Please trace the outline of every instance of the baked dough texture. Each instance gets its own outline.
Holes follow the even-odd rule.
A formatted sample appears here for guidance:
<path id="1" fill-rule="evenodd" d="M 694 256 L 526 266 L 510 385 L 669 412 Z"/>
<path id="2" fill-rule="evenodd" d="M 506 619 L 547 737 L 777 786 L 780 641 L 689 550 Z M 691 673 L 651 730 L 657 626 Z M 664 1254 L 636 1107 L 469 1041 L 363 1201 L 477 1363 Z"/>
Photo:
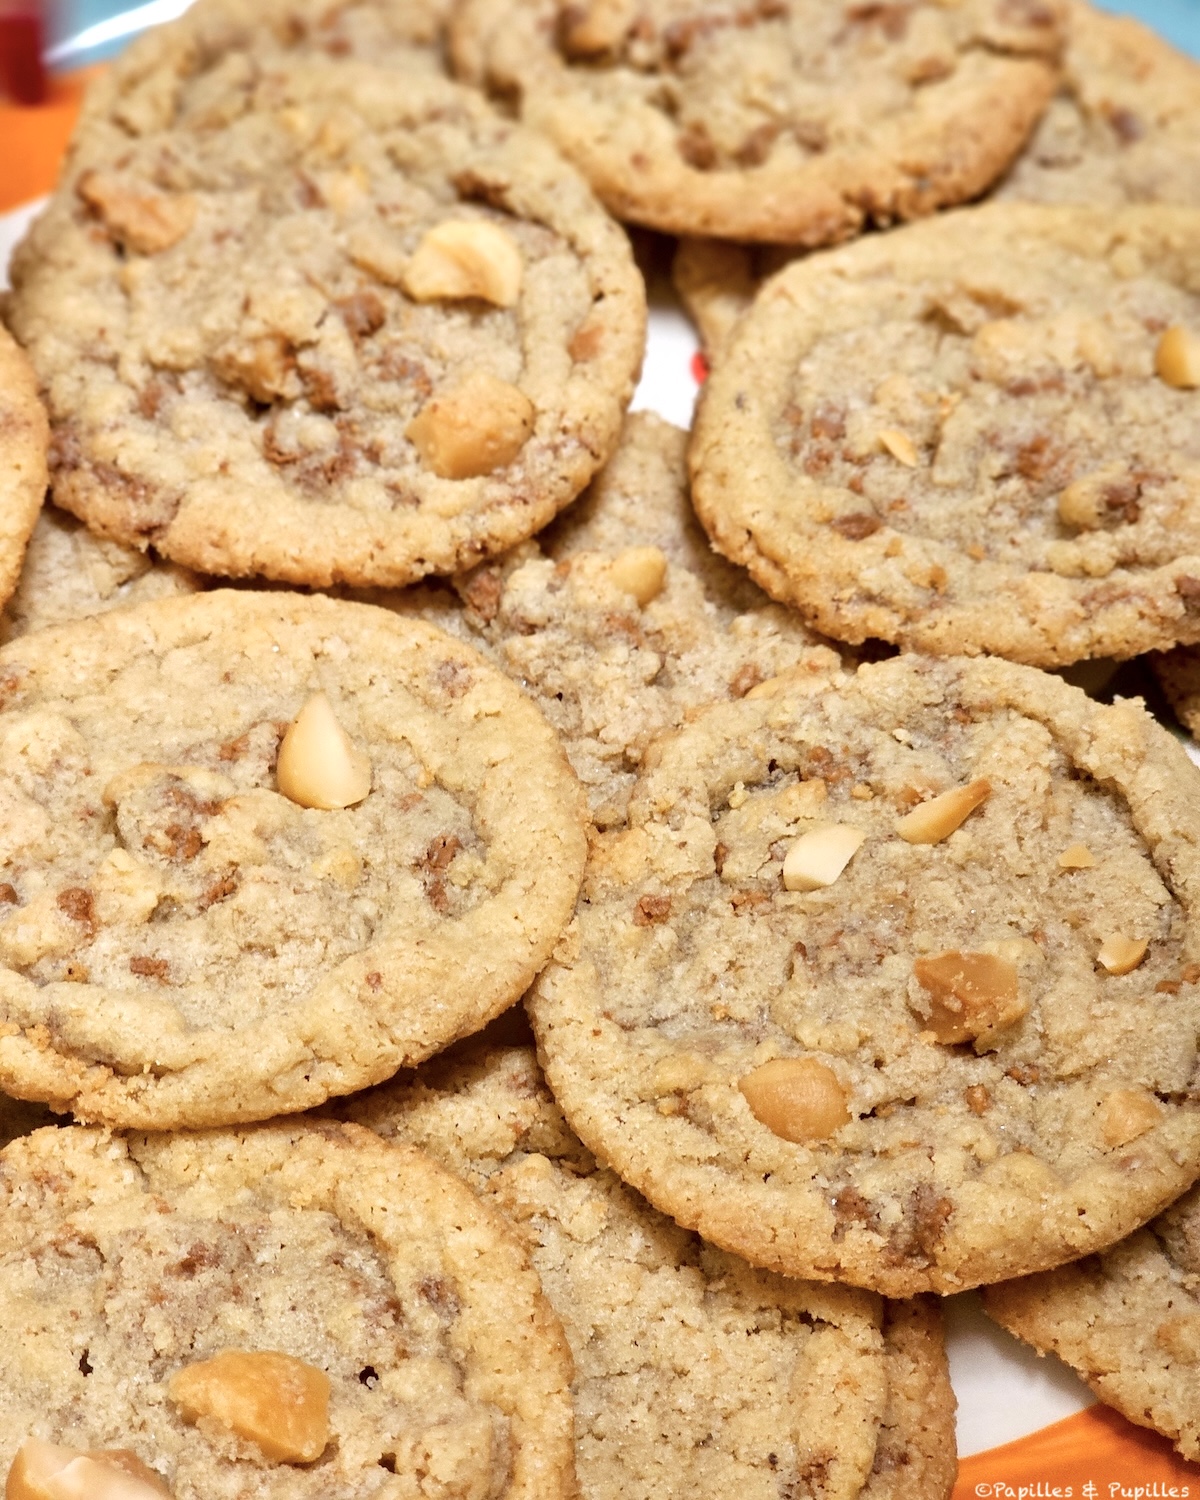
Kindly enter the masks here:
<path id="1" fill-rule="evenodd" d="M 405 75 L 351 60 L 306 56 L 256 63 L 252 54 L 236 84 L 224 79 L 209 116 L 200 84 L 183 89 L 173 122 L 134 140 L 105 122 L 80 145 L 60 191 L 14 257 L 11 318 L 37 369 L 54 427 L 51 468 L 56 501 L 103 534 L 210 574 L 271 577 L 291 584 L 393 586 L 470 565 L 529 536 L 576 495 L 614 447 L 642 357 L 645 294 L 625 237 L 551 145 L 494 114 L 478 96 L 428 72 Z M 494 301 L 409 281 L 419 250 L 445 229 L 482 237 L 486 278 L 500 242 L 511 268 Z"/>
<path id="2" fill-rule="evenodd" d="M 542 1078 L 531 1045 L 500 1045 L 484 1034 L 425 1068 L 346 1104 L 353 1117 L 386 1137 L 416 1144 L 466 1179 L 513 1223 L 566 1330 L 574 1357 L 577 1463 L 582 1500 L 667 1500 L 684 1492 L 774 1500 L 790 1486 L 813 1497 L 903 1495 L 945 1500 L 954 1476 L 953 1410 L 937 1308 L 924 1303 L 884 1305 L 859 1292 L 783 1279 L 706 1244 L 657 1212 L 595 1159 L 570 1131 Z"/>
<path id="3" fill-rule="evenodd" d="M 929 2 L 896 8 L 829 5 L 820 0 L 757 0 L 722 8 L 681 0 L 589 0 L 565 7 L 552 0 L 468 0 L 450 18 L 451 53 L 459 74 L 517 103 L 522 119 L 547 133 L 583 171 L 603 201 L 620 217 L 664 231 L 818 246 L 967 200 L 983 191 L 1013 159 L 1055 88 L 1061 16 L 1056 5 L 1033 3 L 1009 6 L 978 0 L 946 8 Z"/>
<path id="4" fill-rule="evenodd" d="M 105 1123 L 158 1128 L 270 1118 L 379 1081 L 480 1027 L 518 998 L 547 957 L 573 908 L 585 854 L 583 798 L 558 743 L 532 704 L 480 656 L 429 627 L 365 606 L 291 594 L 218 591 L 126 609 L 14 641 L 0 653 L 0 789 L 5 811 L 0 894 L 0 1089 Z M 298 805 L 277 789 L 275 770 L 281 734 L 318 691 L 371 767 L 371 792 L 353 807 L 327 811 Z"/>
<path id="5" fill-rule="evenodd" d="M 186 568 L 160 563 L 142 551 L 96 536 L 70 515 L 47 503 L 42 507 L 27 546 L 17 586 L 0 618 L 0 641 L 6 642 L 31 632 L 105 612 L 113 608 L 194 592 L 202 586 L 202 580 Z"/>
<path id="6" fill-rule="evenodd" d="M 839 679 L 766 683 L 741 702 L 715 705 L 657 744 L 631 800 L 628 829 L 596 840 L 576 918 L 528 1000 L 549 1084 L 581 1139 L 653 1203 L 714 1243 L 786 1274 L 844 1280 L 895 1296 L 959 1289 L 1049 1267 L 1107 1246 L 1149 1219 L 1195 1180 L 1200 1163 L 1200 1113 L 1196 1101 L 1200 936 L 1200 776 L 1179 745 L 1136 704 L 1097 705 L 1053 676 L 1001 661 L 900 657 Z M 782 1059 L 819 1080 L 838 1107 L 786 1140 L 750 1102 L 753 1075 Z M 801 837 L 833 825 L 856 830 L 864 841 L 832 883 L 806 890 L 783 880 L 783 863 Z M 915 807 L 965 786 L 983 796 L 934 842 L 910 842 L 897 825 Z M 936 977 L 967 964 L 990 974 L 974 983 Z"/>
<path id="7" fill-rule="evenodd" d="M 0 607 L 8 600 L 17 584 L 28 539 L 34 527 L 47 487 L 47 446 L 49 437 L 47 417 L 38 395 L 36 379 L 28 361 L 2 324 L 0 324 Z"/>
<path id="8" fill-rule="evenodd" d="M 378 1500 L 439 1496 L 451 1500 L 553 1500 L 574 1495 L 569 1352 L 522 1248 L 499 1216 L 424 1154 L 350 1125 L 287 1123 L 243 1131 L 115 1137 L 91 1128 L 46 1129 L 9 1146 L 0 1158 L 0 1462 L 5 1470 L 29 1435 L 83 1450 L 130 1449 L 165 1481 L 176 1500 L 226 1495 L 256 1500 L 341 1496 Z M 187 1423 L 167 1393 L 172 1375 L 230 1350 L 284 1353 L 322 1370 L 330 1382 L 329 1439 L 321 1456 L 309 1464 L 279 1462 L 213 1417 Z"/>
<path id="9" fill-rule="evenodd" d="M 1200 65 L 1131 17 L 1112 15 L 1080 0 L 1068 0 L 1061 86 L 1010 170 L 992 191 L 996 199 L 1067 204 L 1175 203 L 1200 207 Z M 737 319 L 748 308 L 763 281 L 799 252 L 799 247 L 741 245 L 729 241 L 690 237 L 680 242 L 673 264 L 673 279 L 711 357 L 718 357 Z"/>
<path id="10" fill-rule="evenodd" d="M 170 24 L 151 27 L 137 36 L 88 88 L 70 150 L 72 156 L 159 131 L 185 121 L 202 128 L 219 127 L 242 89 L 261 69 L 308 56 L 364 61 L 403 71 L 443 72 L 442 37 L 447 6 L 440 0 L 260 0 L 250 7 L 241 0 L 199 0 Z"/>
<path id="11" fill-rule="evenodd" d="M 821 631 L 855 643 L 871 636 L 935 654 L 990 652 L 1044 667 L 1095 656 L 1123 657 L 1200 638 L 1200 401 L 1156 373 L 1159 344 L 1168 328 L 1200 328 L 1200 210 L 1160 206 L 1095 209 L 1004 204 L 957 212 L 790 265 L 766 287 L 704 387 L 689 455 L 696 509 L 717 546 Z"/>
<path id="12" fill-rule="evenodd" d="M 591 817 L 602 827 L 621 823 L 645 751 L 656 736 L 683 723 L 690 712 L 712 700 L 741 697 L 757 683 L 788 670 L 825 672 L 839 665 L 836 653 L 792 611 L 769 600 L 744 572 L 714 553 L 693 514 L 686 489 L 685 434 L 647 412 L 628 417 L 620 447 L 587 493 L 534 542 L 455 581 L 464 603 L 466 635 L 532 696 L 560 737 L 588 795 Z M 427 617 L 444 625 L 443 611 L 435 603 Z"/>
<path id="13" fill-rule="evenodd" d="M 1111 204 L 1153 202 L 1200 205 L 1200 65 L 1131 16 L 1110 14 L 1081 0 L 1068 0 L 1063 84 L 1009 174 L 996 188 L 996 198 L 1057 203 Z"/>
<path id="14" fill-rule="evenodd" d="M 1102 1254 L 1053 1271 L 988 1288 L 984 1295 L 985 1310 L 1005 1328 L 1044 1353 L 1053 1353 L 1074 1368 L 1100 1399 L 1137 1424 L 1162 1432 L 1190 1462 L 1200 1457 L 1200 1193 L 1194 1188 L 1152 1223 Z"/>

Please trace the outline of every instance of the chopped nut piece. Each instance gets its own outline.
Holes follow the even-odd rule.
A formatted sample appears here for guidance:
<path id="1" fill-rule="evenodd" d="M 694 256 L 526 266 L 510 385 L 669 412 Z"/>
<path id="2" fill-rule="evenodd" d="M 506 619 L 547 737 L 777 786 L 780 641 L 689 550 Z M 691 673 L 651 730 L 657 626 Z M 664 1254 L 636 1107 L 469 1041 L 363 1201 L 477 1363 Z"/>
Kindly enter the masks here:
<path id="1" fill-rule="evenodd" d="M 583 0 L 583 4 L 567 4 L 561 14 L 560 37 L 564 51 L 570 56 L 584 56 L 604 51 L 615 46 L 623 39 L 634 16 L 633 0 Z"/>
<path id="2" fill-rule="evenodd" d="M 779 1137 L 795 1143 L 825 1139 L 850 1120 L 845 1091 L 833 1070 L 813 1057 L 773 1059 L 740 1079 L 738 1086 L 756 1119 Z"/>
<path id="3" fill-rule="evenodd" d="M 1079 530 L 1095 529 L 1101 522 L 1103 514 L 1101 497 L 1096 486 L 1086 478 L 1069 483 L 1059 494 L 1057 502 L 1057 511 L 1060 520 L 1063 524 Z"/>
<path id="4" fill-rule="evenodd" d="M 798 838 L 789 849 L 783 863 L 783 884 L 788 891 L 810 891 L 831 886 L 840 876 L 865 839 L 865 832 L 851 825 L 829 824 L 811 831 Z"/>
<path id="5" fill-rule="evenodd" d="M 355 748 L 337 719 L 327 697 L 317 692 L 304 706 L 283 737 L 277 759 L 277 782 L 281 793 L 300 806 L 325 810 L 345 808 L 362 801 L 371 790 L 371 765 L 367 756 Z"/>
<path id="6" fill-rule="evenodd" d="M 667 560 L 665 554 L 656 546 L 626 548 L 615 555 L 608 566 L 609 577 L 618 588 L 633 595 L 639 605 L 644 607 L 658 596 L 665 583 Z"/>
<path id="7" fill-rule="evenodd" d="M 987 799 L 991 791 L 990 783 L 984 778 L 964 786 L 953 788 L 919 805 L 896 823 L 896 831 L 905 841 L 916 844 L 930 844 L 940 842 L 958 829 L 972 811 Z"/>
<path id="8" fill-rule="evenodd" d="M 964 1089 L 963 1100 L 974 1115 L 981 1116 L 987 1112 L 991 1105 L 991 1096 L 988 1089 L 985 1085 L 974 1085 Z"/>
<path id="9" fill-rule="evenodd" d="M 998 1032 L 1012 1027 L 1028 1013 L 1029 1003 L 1020 996 L 1017 968 L 1001 957 L 988 953 L 951 951 L 932 958 L 918 958 L 913 967 L 917 979 L 930 998 L 930 1013 L 925 1025 L 940 1044 L 951 1045 L 969 1041 L 991 1043 Z"/>
<path id="10" fill-rule="evenodd" d="M 879 441 L 887 451 L 902 464 L 908 467 L 917 467 L 919 460 L 917 450 L 911 438 L 903 431 L 896 429 L 885 429 L 879 433 Z"/>
<path id="11" fill-rule="evenodd" d="M 170 1379 L 167 1395 L 189 1424 L 208 1416 L 259 1447 L 268 1458 L 280 1462 L 310 1463 L 321 1455 L 329 1439 L 328 1410 L 330 1383 L 324 1372 L 292 1356 L 276 1352 L 229 1351 L 179 1370 Z"/>
<path id="12" fill-rule="evenodd" d="M 1097 960 L 1111 975 L 1122 975 L 1130 972 L 1141 963 L 1148 949 L 1148 941 L 1131 939 L 1117 933 L 1104 941 L 1097 955 Z"/>
<path id="13" fill-rule="evenodd" d="M 1118 1089 L 1107 1096 L 1100 1108 L 1101 1134 L 1109 1147 L 1121 1146 L 1143 1135 L 1155 1126 L 1161 1117 L 1161 1107 L 1151 1095 L 1140 1089 Z"/>
<path id="14" fill-rule="evenodd" d="M 516 458 L 532 432 L 537 411 L 522 391 L 490 374 L 479 370 L 471 372 L 459 385 L 430 399 L 407 427 L 406 436 L 414 443 L 424 463 L 441 478 L 454 479 L 477 477 L 507 466 Z"/>
<path id="15" fill-rule="evenodd" d="M 196 201 L 190 194 L 172 194 L 115 172 L 91 170 L 81 176 L 77 188 L 79 195 L 99 213 L 111 235 L 139 254 L 151 255 L 169 249 L 186 235 L 193 225 L 196 214 Z"/>
<path id="16" fill-rule="evenodd" d="M 1200 1316 L 1184 1314 L 1166 1319 L 1156 1329 L 1155 1340 L 1168 1354 L 1172 1359 L 1188 1364 L 1200 1364 Z"/>
<path id="17" fill-rule="evenodd" d="M 160 1500 L 171 1493 L 160 1477 L 129 1450 L 95 1450 L 87 1452 L 53 1444 L 31 1437 L 22 1444 L 9 1470 L 5 1492 L 6 1500 Z"/>
<path id="18" fill-rule="evenodd" d="M 1174 325 L 1166 330 L 1160 338 L 1155 355 L 1155 369 L 1159 377 L 1170 386 L 1182 389 L 1194 389 L 1200 387 L 1200 335 L 1181 325 Z"/>
<path id="19" fill-rule="evenodd" d="M 1093 868 L 1097 863 L 1096 858 L 1084 844 L 1077 843 L 1070 846 L 1059 855 L 1058 860 L 1059 867 L 1065 870 Z"/>
<path id="20" fill-rule="evenodd" d="M 519 299 L 523 272 L 521 251 L 512 236 L 499 226 L 485 220 L 451 220 L 435 226 L 426 233 L 404 271 L 402 285 L 405 292 L 417 302 L 476 298 L 503 308 L 513 307 Z"/>

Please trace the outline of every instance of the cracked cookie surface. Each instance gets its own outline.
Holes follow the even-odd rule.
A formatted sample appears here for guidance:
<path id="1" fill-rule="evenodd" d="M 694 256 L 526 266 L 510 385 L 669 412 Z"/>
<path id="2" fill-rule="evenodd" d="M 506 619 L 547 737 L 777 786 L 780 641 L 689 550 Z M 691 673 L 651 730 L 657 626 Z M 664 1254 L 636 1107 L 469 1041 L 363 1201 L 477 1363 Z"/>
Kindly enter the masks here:
<path id="1" fill-rule="evenodd" d="M 1045 667 L 1093 656 L 1125 657 L 1200 637 L 1200 400 L 1194 387 L 1167 376 L 1162 354 L 1169 337 L 1200 341 L 1200 211 L 1160 206 L 1097 210 L 1006 204 L 966 210 L 790 265 L 764 290 L 704 388 L 689 456 L 696 509 L 719 548 L 826 633 L 851 642 L 874 636 L 937 654 L 986 651 Z"/>
<path id="2" fill-rule="evenodd" d="M 49 436 L 46 413 L 38 396 L 36 378 L 24 354 L 0 323 L 0 605 L 7 601 L 17 586 L 26 546 L 42 505 L 47 486 L 47 447 Z"/>
<path id="3" fill-rule="evenodd" d="M 93 535 L 75 518 L 47 503 L 41 510 L 27 546 L 17 586 L 0 617 L 0 641 L 6 642 L 19 636 L 128 605 L 195 592 L 203 582 L 190 571 L 171 564 L 158 563 L 142 551 Z"/>
<path id="4" fill-rule="evenodd" d="M 958 1288 L 1052 1266 L 1116 1241 L 1190 1184 L 1200 1163 L 1200 1118 L 1195 1101 L 1200 960 L 1197 772 L 1178 745 L 1136 705 L 1097 706 L 1055 678 L 1007 662 L 899 658 L 820 685 L 811 681 L 709 709 L 657 746 L 630 803 L 629 829 L 596 842 L 574 922 L 528 1000 L 550 1086 L 580 1137 L 656 1205 L 713 1242 L 787 1274 L 846 1280 L 897 1296 Z M 852 832 L 857 850 L 835 870 L 812 871 L 812 851 L 834 828 Z"/>
<path id="5" fill-rule="evenodd" d="M 447 7 L 441 0 L 258 0 L 251 9 L 239 0 L 199 0 L 171 23 L 155 26 L 137 36 L 88 88 L 71 148 L 73 155 L 88 155 L 185 122 L 200 128 L 220 127 L 237 107 L 236 98 L 258 71 L 307 55 L 381 63 L 395 70 L 443 72 L 442 37 Z"/>
<path id="6" fill-rule="evenodd" d="M 1006 1329 L 1044 1353 L 1053 1353 L 1076 1371 L 1100 1399 L 1137 1424 L 1153 1428 L 1171 1440 L 1182 1455 L 1194 1463 L 1200 1455 L 1200 1190 L 1192 1189 L 1153 1222 L 1100 1255 L 1043 1274 L 986 1288 L 984 1309 Z"/>
<path id="7" fill-rule="evenodd" d="M 353 1117 L 386 1137 L 416 1144 L 465 1178 L 514 1224 L 566 1329 L 576 1367 L 577 1470 L 584 1500 L 611 1500 L 629 1494 L 664 1500 L 686 1490 L 773 1500 L 792 1485 L 815 1497 L 907 1495 L 913 1500 L 942 1500 L 953 1482 L 953 1403 L 941 1343 L 939 1310 L 925 1303 L 884 1305 L 852 1290 L 782 1279 L 704 1243 L 660 1214 L 595 1159 L 571 1132 L 546 1087 L 530 1045 L 498 1045 L 481 1036 L 433 1065 L 346 1105 Z"/>
<path id="8" fill-rule="evenodd" d="M 584 856 L 582 796 L 555 737 L 532 705 L 481 657 L 427 626 L 359 605 L 288 595 L 221 591 L 124 610 L 13 642 L 0 653 L 0 790 L 6 811 L 0 887 L 0 1088 L 102 1122 L 157 1127 L 267 1118 L 376 1082 L 480 1027 L 522 993 L 571 914 Z M 324 693 L 354 747 L 370 760 L 370 792 L 354 805 L 324 811 L 281 794 L 275 770 L 282 735 L 315 693 Z"/>
<path id="9" fill-rule="evenodd" d="M 531 535 L 580 491 L 614 446 L 641 358 L 646 302 L 624 235 L 550 145 L 493 114 L 477 96 L 439 77 L 414 72 L 400 90 L 391 71 L 348 60 L 307 57 L 258 65 L 220 91 L 221 130 L 189 117 L 185 88 L 176 123 L 98 151 L 92 139 L 14 260 L 12 314 L 51 407 L 54 498 L 99 532 L 211 574 L 265 576 L 296 584 L 390 586 L 470 565 Z"/>
<path id="10" fill-rule="evenodd" d="M 792 612 L 771 601 L 738 569 L 713 552 L 691 509 L 686 486 L 684 433 L 648 413 L 628 417 L 619 450 L 583 497 L 531 544 L 456 581 L 466 607 L 462 625 L 473 640 L 534 699 L 558 734 L 588 794 L 592 818 L 603 827 L 622 822 L 642 757 L 656 735 L 680 725 L 693 709 L 716 699 L 740 697 L 760 682 L 788 670 L 824 672 L 838 665 L 833 651 Z M 445 623 L 437 604 L 428 611 L 433 623 Z"/>
<path id="11" fill-rule="evenodd" d="M 83 1450 L 130 1449 L 182 1500 L 229 1494 L 263 1500 L 440 1495 L 449 1500 L 528 1500 L 574 1495 L 569 1357 L 563 1335 L 523 1251 L 503 1220 L 424 1154 L 352 1126 L 295 1123 L 239 1132 L 114 1137 L 78 1127 L 38 1131 L 0 1155 L 0 1328 L 0 1463 L 6 1468 L 29 1436 Z M 273 1461 L 252 1438 L 210 1416 L 189 1422 L 171 1393 L 174 1376 L 229 1351 L 284 1353 L 322 1373 L 330 1386 L 324 1450 L 307 1463 Z"/>
<path id="12" fill-rule="evenodd" d="M 560 5 L 553 0 L 470 0 L 451 17 L 451 52 L 457 71 L 518 104 L 522 118 L 548 133 L 588 177 L 602 199 L 621 217 L 671 232 L 820 245 L 842 240 L 868 226 L 912 218 L 979 194 L 1013 158 L 1054 88 L 1060 17 L 1055 6 L 969 0 L 965 5 L 831 5 L 803 0 L 754 0 L 742 5 L 706 6 L 685 0 L 588 0 Z"/>
<path id="13" fill-rule="evenodd" d="M 1108 14 L 1081 0 L 1068 0 L 1062 84 L 1017 159 L 991 195 L 998 200 L 1082 204 L 1160 202 L 1200 206 L 1200 66 L 1131 17 Z M 682 240 L 674 260 L 672 277 L 711 357 L 719 356 L 737 319 L 747 310 L 764 280 L 797 255 L 797 247 L 757 247 L 695 237 Z"/>

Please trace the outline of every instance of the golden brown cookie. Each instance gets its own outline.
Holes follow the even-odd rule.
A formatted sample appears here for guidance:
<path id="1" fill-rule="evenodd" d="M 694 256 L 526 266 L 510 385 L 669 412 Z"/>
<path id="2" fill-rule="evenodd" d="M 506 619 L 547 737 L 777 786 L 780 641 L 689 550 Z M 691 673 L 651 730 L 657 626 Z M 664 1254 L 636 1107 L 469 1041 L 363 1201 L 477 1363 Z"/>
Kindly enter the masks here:
<path id="1" fill-rule="evenodd" d="M 17 587 L 0 617 L 0 639 L 5 642 L 25 634 L 128 605 L 196 591 L 203 581 L 189 570 L 156 561 L 142 551 L 93 535 L 75 518 L 48 503 L 42 507 L 27 546 Z"/>
<path id="2" fill-rule="evenodd" d="M 1136 704 L 1097 705 L 1053 676 L 1002 661 L 902 657 L 838 678 L 765 684 L 738 703 L 715 705 L 657 744 L 631 800 L 628 828 L 595 841 L 576 917 L 528 1000 L 549 1084 L 581 1139 L 659 1208 L 720 1246 L 786 1274 L 845 1280 L 893 1295 L 953 1290 L 1051 1266 L 1114 1243 L 1189 1186 L 1200 1166 L 1197 1029 L 1200 1012 L 1200 775 L 1178 744 Z"/>
<path id="3" fill-rule="evenodd" d="M 569 5 L 548 0 L 468 0 L 451 18 L 451 51 L 460 75 L 517 104 L 522 119 L 549 134 L 617 215 L 668 232 L 820 245 L 969 199 L 984 190 L 1014 157 L 1055 87 L 1061 17 L 1055 5 L 972 0 L 949 8 L 924 2 L 900 8 L 830 6 L 819 0 L 754 0 L 741 6 L 705 8 L 691 0 L 589 0 Z"/>
<path id="4" fill-rule="evenodd" d="M 364 606 L 290 594 L 220 591 L 120 610 L 14 641 L 0 653 L 0 793 L 5 811 L 0 893 L 0 1088 L 91 1120 L 153 1128 L 269 1118 L 378 1081 L 480 1027 L 523 993 L 572 912 L 584 855 L 582 797 L 557 741 L 534 707 L 482 657 L 427 626 Z"/>
<path id="5" fill-rule="evenodd" d="M 1086 204 L 1154 202 L 1200 205 L 1200 66 L 1130 16 L 1115 16 L 1080 0 L 1068 0 L 1063 75 L 1059 90 L 993 196 L 1004 200 Z M 691 236 L 680 242 L 673 264 L 673 279 L 710 357 L 718 357 L 735 322 L 749 306 L 763 281 L 800 252 L 800 246 L 759 247 Z"/>
<path id="6" fill-rule="evenodd" d="M 945 1500 L 954 1476 L 953 1408 L 936 1304 L 884 1304 L 881 1340 L 878 1303 L 848 1289 L 786 1281 L 705 1244 L 661 1215 L 597 1161 L 573 1135 L 547 1090 L 530 1045 L 500 1045 L 481 1036 L 424 1068 L 343 1106 L 383 1136 L 418 1145 L 468 1180 L 516 1226 L 567 1333 L 576 1366 L 577 1465 L 583 1500 L 610 1500 L 629 1495 L 665 1500 L 684 1491 L 771 1500 L 803 1477 L 810 1494 Z"/>
<path id="7" fill-rule="evenodd" d="M 125 1450 L 176 1500 L 219 1494 L 262 1500 L 429 1494 L 422 1478 L 437 1475 L 440 1495 L 495 1500 L 556 1500 L 574 1495 L 569 1357 L 561 1329 L 513 1232 L 461 1182 L 412 1147 L 386 1144 L 359 1127 L 294 1122 L 237 1132 L 112 1137 L 96 1129 L 43 1130 L 6 1148 L 0 1161 L 0 1472 L 30 1438 L 86 1453 Z"/>
<path id="8" fill-rule="evenodd" d="M 48 427 L 46 414 L 38 396 L 36 378 L 25 356 L 0 323 L 0 607 L 9 599 L 17 583 L 27 542 L 34 527 L 46 491 Z"/>
<path id="9" fill-rule="evenodd" d="M 1043 1353 L 1053 1353 L 1072 1367 L 1098 1396 L 1134 1423 L 1162 1432 L 1189 1461 L 1200 1459 L 1200 1237 L 1200 1190 L 1193 1189 L 1152 1223 L 1104 1252 L 1050 1272 L 986 1288 L 984 1309 L 1004 1327 Z"/>
<path id="10" fill-rule="evenodd" d="M 405 77 L 359 62 L 305 55 L 254 67 L 240 86 L 222 91 L 222 129 L 192 116 L 195 88 L 184 88 L 170 125 L 119 145 L 81 147 L 56 199 L 14 257 L 12 318 L 45 390 L 54 428 L 52 471 L 55 499 L 99 532 L 205 572 L 309 584 L 397 585 L 469 565 L 532 534 L 579 492 L 615 445 L 642 355 L 645 295 L 624 236 L 552 146 L 497 116 L 474 94 L 424 71 Z"/>
<path id="11" fill-rule="evenodd" d="M 795 604 L 813 627 L 853 643 L 872 636 L 936 654 L 990 652 L 1045 667 L 1095 656 L 1123 657 L 1200 638 L 1200 257 L 1200 210 L 1160 206 L 1095 209 L 998 204 L 948 215 L 791 264 L 766 286 L 704 388 L 689 455 L 696 509 L 717 545 L 775 597 Z"/>

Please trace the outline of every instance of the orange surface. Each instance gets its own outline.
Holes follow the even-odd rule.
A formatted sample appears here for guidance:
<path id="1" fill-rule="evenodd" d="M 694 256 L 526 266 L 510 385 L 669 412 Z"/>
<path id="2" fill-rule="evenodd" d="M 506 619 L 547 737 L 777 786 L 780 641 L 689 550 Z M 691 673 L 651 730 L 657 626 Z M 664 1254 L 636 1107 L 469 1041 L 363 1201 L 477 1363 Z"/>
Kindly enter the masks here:
<path id="1" fill-rule="evenodd" d="M 95 69 L 88 69 L 52 80 L 50 97 L 46 103 L 33 107 L 22 107 L 0 98 L 0 212 L 5 212 L 49 192 L 55 184 L 59 163 L 77 116 L 83 91 Z"/>
<path id="2" fill-rule="evenodd" d="M 952 1500 L 1190 1500 L 1200 1500 L 1200 1467 L 1182 1460 L 1164 1437 L 1132 1424 L 1113 1411 L 1098 1404 L 1021 1439 L 962 1460 Z"/>

